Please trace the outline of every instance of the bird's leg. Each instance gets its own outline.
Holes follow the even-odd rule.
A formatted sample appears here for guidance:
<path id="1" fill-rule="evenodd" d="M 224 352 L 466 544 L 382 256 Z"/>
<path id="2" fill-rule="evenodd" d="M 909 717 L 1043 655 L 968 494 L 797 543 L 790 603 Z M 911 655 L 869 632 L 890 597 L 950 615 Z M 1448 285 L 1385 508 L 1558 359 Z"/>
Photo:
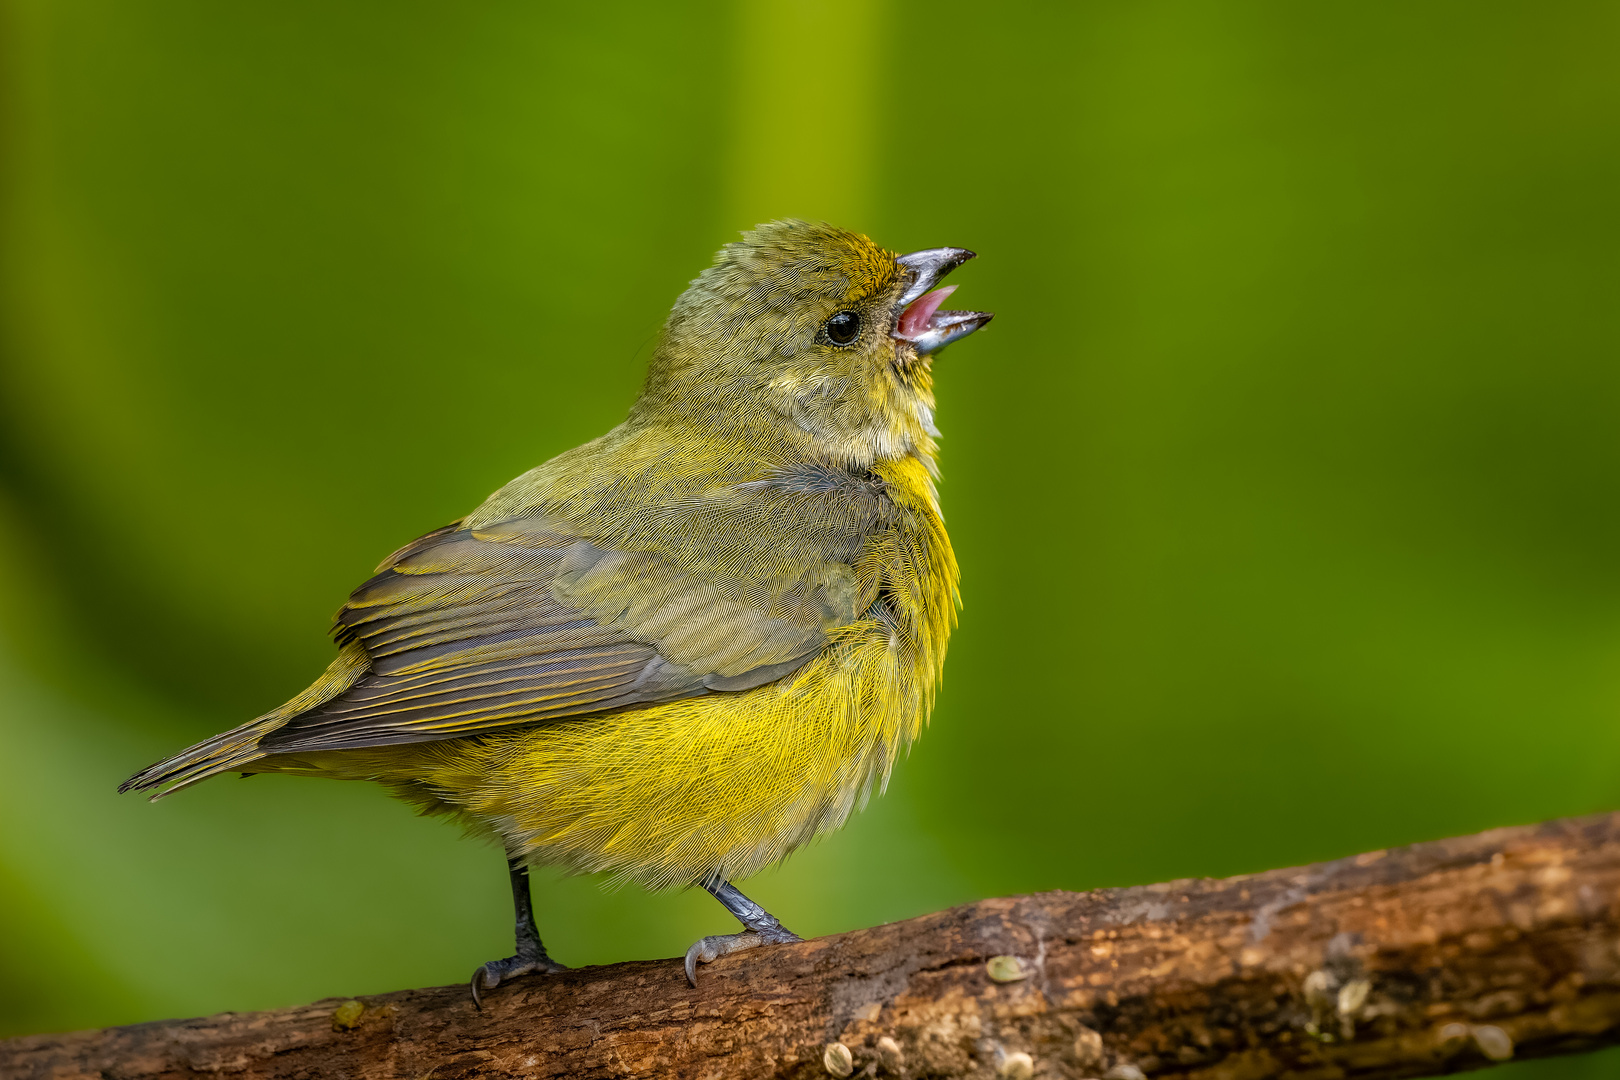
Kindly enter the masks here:
<path id="1" fill-rule="evenodd" d="M 741 933 L 704 937 L 690 947 L 685 958 L 685 971 L 690 984 L 695 988 L 697 984 L 697 964 L 710 962 L 731 953 L 767 944 L 798 942 L 803 940 L 788 930 L 772 915 L 727 881 L 712 878 L 701 883 L 747 930 Z"/>
<path id="2" fill-rule="evenodd" d="M 480 991 L 493 989 L 502 983 L 522 975 L 538 972 L 549 973 L 567 970 L 566 966 L 558 963 L 549 957 L 537 932 L 533 912 L 528 868 L 517 857 L 508 852 L 508 864 L 515 914 L 516 954 L 508 958 L 485 963 L 476 970 L 471 981 L 471 990 L 475 1006 L 481 1009 Z"/>

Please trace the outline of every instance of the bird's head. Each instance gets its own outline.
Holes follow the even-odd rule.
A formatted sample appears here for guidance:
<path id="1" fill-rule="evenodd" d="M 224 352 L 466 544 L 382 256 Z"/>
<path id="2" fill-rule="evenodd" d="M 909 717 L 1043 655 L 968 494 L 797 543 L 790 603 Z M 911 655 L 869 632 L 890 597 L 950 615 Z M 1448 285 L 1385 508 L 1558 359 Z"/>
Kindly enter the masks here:
<path id="1" fill-rule="evenodd" d="M 713 263 L 678 300 L 665 327 L 633 418 L 689 421 L 724 430 L 774 428 L 829 460 L 858 467 L 916 452 L 931 460 L 934 435 L 931 360 L 937 351 L 991 321 L 990 313 L 938 310 L 952 289 L 935 287 L 948 271 L 975 256 L 964 249 L 938 248 L 900 256 L 855 233 L 821 224 L 786 219 L 761 226 L 721 250 Z"/>

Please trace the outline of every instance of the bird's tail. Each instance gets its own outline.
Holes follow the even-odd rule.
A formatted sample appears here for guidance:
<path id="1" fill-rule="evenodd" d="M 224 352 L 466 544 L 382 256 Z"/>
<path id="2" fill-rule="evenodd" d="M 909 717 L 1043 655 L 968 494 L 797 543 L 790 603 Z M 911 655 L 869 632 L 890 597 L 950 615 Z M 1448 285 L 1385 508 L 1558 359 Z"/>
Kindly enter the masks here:
<path id="1" fill-rule="evenodd" d="M 235 770 L 266 755 L 259 745 L 264 736 L 281 727 L 288 721 L 339 696 L 355 684 L 369 670 L 369 658 L 360 644 L 352 643 L 343 648 L 338 657 L 314 684 L 277 709 L 238 727 L 214 736 L 139 772 L 120 785 L 119 793 L 162 788 L 150 797 L 154 801 L 214 775 Z"/>

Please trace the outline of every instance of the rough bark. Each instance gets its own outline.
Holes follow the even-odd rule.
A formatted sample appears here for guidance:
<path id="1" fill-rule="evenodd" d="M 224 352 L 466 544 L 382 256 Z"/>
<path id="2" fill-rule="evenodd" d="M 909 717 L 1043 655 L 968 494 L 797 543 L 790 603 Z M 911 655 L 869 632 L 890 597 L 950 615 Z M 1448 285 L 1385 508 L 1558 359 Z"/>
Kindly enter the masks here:
<path id="1" fill-rule="evenodd" d="M 493 992 L 484 1013 L 475 1012 L 464 986 L 412 991 L 284 1009 L 0 1042 L 0 1074 L 7 1078 L 251 1076 L 274 1077 L 821 1077 L 854 1073 L 902 1077 L 1095 1077 L 1206 1080 L 1428 1076 L 1520 1057 L 1583 1051 L 1620 1041 L 1620 818 L 1619 814 L 1496 831 L 1252 876 L 990 900 L 900 923 L 728 957 L 702 970 L 699 990 L 688 989 L 677 960 L 628 963 L 522 980 Z"/>

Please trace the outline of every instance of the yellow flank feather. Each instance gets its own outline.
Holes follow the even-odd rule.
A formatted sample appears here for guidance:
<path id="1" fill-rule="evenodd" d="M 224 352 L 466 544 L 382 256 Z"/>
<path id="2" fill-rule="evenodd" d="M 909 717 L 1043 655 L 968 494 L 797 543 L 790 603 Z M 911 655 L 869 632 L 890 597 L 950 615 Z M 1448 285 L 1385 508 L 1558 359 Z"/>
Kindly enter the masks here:
<path id="1" fill-rule="evenodd" d="M 281 707 L 135 775 L 123 786 L 165 794 L 224 771 L 296 773 L 378 781 L 427 812 L 449 815 L 506 847 L 514 886 L 518 955 L 480 967 L 474 992 L 520 974 L 556 970 L 533 928 L 525 866 L 542 863 L 661 887 L 703 884 L 745 925 L 745 933 L 694 945 L 686 970 L 740 948 L 795 938 L 730 884 L 840 824 L 887 780 L 897 756 L 926 724 L 956 613 L 958 572 L 936 498 L 932 354 L 989 321 L 986 313 L 941 311 L 937 280 L 972 253 L 944 247 L 901 257 L 852 232 L 790 220 L 763 226 L 726 248 L 674 305 L 641 393 L 623 425 L 512 480 L 467 517 L 400 548 L 350 597 L 333 622 L 340 657 L 312 687 Z M 555 403 L 511 403 L 514 415 L 541 414 Z"/>

